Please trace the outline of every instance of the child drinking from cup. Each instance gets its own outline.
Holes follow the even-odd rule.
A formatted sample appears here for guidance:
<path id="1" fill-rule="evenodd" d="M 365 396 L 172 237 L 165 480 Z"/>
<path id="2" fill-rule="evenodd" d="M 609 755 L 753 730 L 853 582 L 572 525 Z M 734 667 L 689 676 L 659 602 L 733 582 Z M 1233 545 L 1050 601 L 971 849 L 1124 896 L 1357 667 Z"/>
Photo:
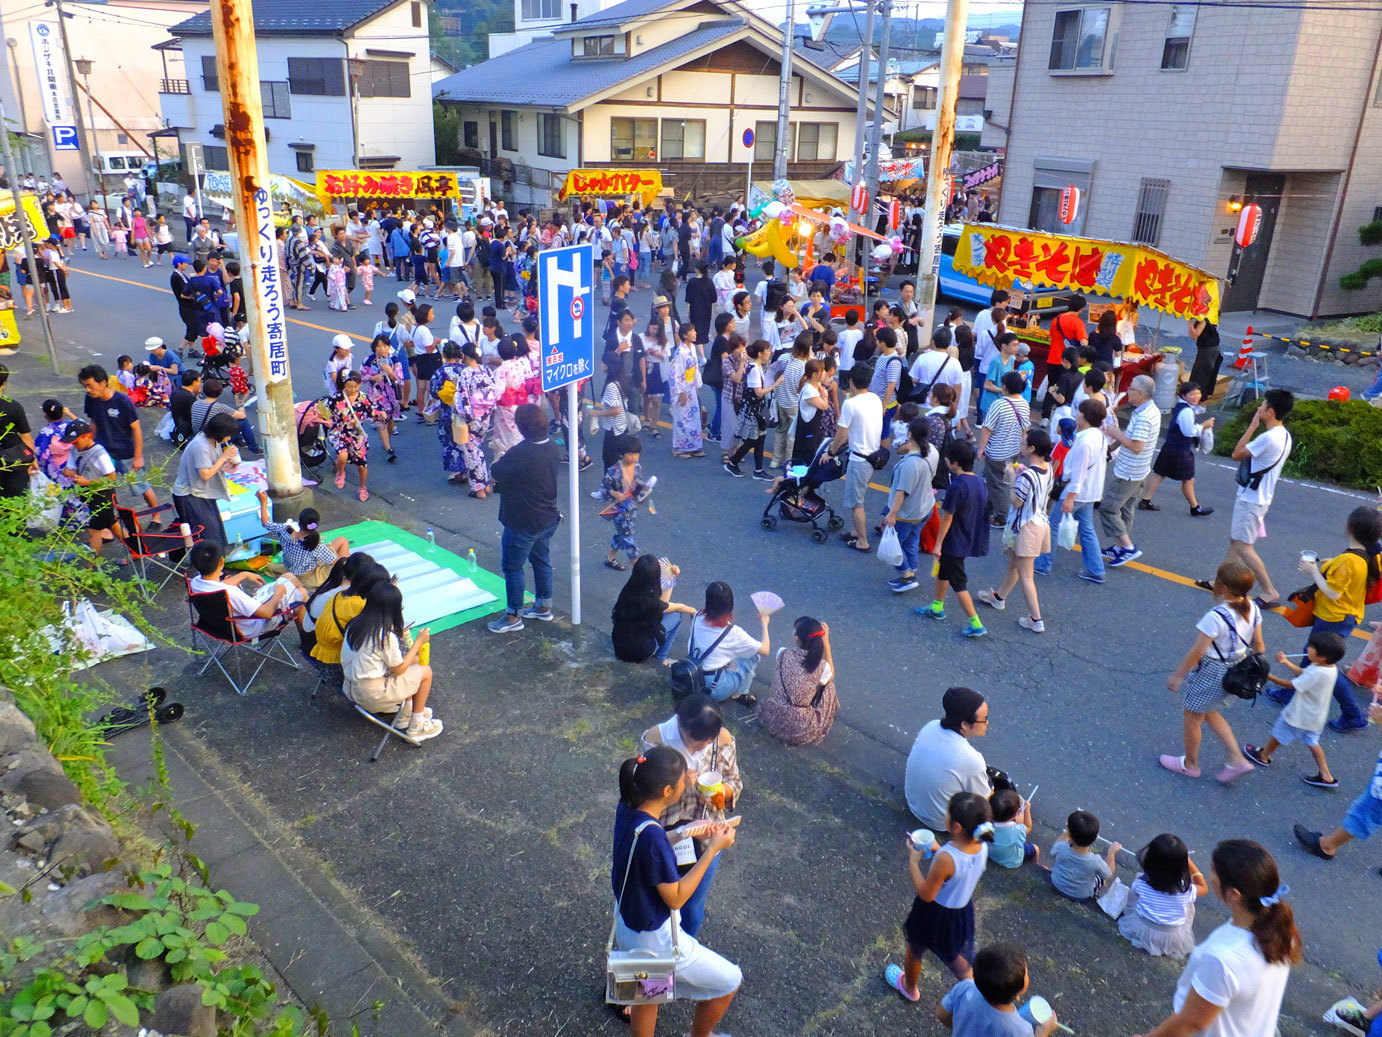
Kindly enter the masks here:
<path id="1" fill-rule="evenodd" d="M 1118 921 L 1119 931 L 1129 942 L 1153 956 L 1186 957 L 1195 947 L 1193 924 L 1197 896 L 1208 894 L 1207 882 L 1189 856 L 1186 844 L 1174 834 L 1162 833 L 1137 853 L 1142 869 L 1132 884 L 1128 901 Z"/>
<path id="2" fill-rule="evenodd" d="M 1028 839 L 1033 825 L 1030 806 L 1014 789 L 1001 789 L 993 792 L 989 798 L 995 830 L 994 840 L 989 855 L 990 861 L 1006 868 L 1018 868 L 1027 860 L 1039 860 L 1039 848 Z"/>
<path id="3" fill-rule="evenodd" d="M 970 978 L 975 927 L 972 897 L 986 865 L 995 830 L 988 801 L 975 793 L 959 792 L 948 801 L 946 825 L 950 841 L 943 847 L 917 847 L 908 837 L 909 873 L 917 895 L 903 927 L 906 941 L 904 965 L 887 964 L 884 980 L 906 1000 L 914 1003 L 920 999 L 918 984 L 926 951 L 933 951 L 958 979 Z M 937 850 L 925 876 L 921 872 L 920 863 L 928 849 Z"/>
<path id="4" fill-rule="evenodd" d="M 1028 1011 L 1020 1015 L 1016 1003 L 1028 989 L 1030 982 L 1025 951 L 1013 943 L 997 943 L 981 949 L 975 958 L 972 977 L 959 982 L 945 995 L 937 1012 L 938 1019 L 958 1037 L 1049 1037 L 1057 1027 L 1056 1015 L 1040 997 L 1029 1003 Z M 1034 1024 L 1028 1017 L 1036 1001 L 1040 1003 L 1044 1014 L 1041 1021 Z"/>

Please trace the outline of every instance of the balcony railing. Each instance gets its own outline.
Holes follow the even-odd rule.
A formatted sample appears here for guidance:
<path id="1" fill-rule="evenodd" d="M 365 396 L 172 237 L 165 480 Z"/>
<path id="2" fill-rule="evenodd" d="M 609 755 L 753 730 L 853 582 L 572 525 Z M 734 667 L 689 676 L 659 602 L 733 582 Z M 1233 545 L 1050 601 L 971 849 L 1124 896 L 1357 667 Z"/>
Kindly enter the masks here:
<path id="1" fill-rule="evenodd" d="M 161 79 L 159 92 L 163 94 L 171 94 L 186 95 L 190 94 L 190 88 L 189 81 L 185 79 Z"/>

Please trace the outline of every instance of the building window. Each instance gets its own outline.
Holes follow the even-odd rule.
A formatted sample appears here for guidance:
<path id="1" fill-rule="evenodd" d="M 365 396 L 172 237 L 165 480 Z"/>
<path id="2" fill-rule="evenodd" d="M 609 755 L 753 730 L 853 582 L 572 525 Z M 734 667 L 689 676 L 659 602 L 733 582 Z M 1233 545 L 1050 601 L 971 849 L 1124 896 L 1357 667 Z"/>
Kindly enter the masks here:
<path id="1" fill-rule="evenodd" d="M 833 161 L 836 155 L 837 125 L 833 123 L 801 123 L 796 126 L 797 150 L 797 161 Z"/>
<path id="2" fill-rule="evenodd" d="M 405 61 L 368 59 L 364 63 L 364 70 L 358 82 L 358 96 L 363 98 L 380 97 L 393 97 L 406 98 L 411 96 L 409 63 Z"/>
<path id="3" fill-rule="evenodd" d="M 565 158 L 563 118 L 558 114 L 544 113 L 539 116 L 539 154 L 548 157 Z"/>
<path id="4" fill-rule="evenodd" d="M 1164 217 L 1167 197 L 1170 184 L 1169 179 L 1151 178 L 1143 178 L 1141 182 L 1132 236 L 1134 242 L 1155 246 L 1159 244 L 1159 237 Z"/>
<path id="5" fill-rule="evenodd" d="M 501 113 L 501 149 L 508 151 L 517 151 L 516 136 L 516 124 L 517 120 L 515 111 L 505 110 Z"/>
<path id="6" fill-rule="evenodd" d="M 560 0 L 522 0 L 521 11 L 523 20 L 527 21 L 536 20 L 551 20 L 560 18 Z"/>
<path id="7" fill-rule="evenodd" d="M 297 151 L 295 154 L 297 171 L 307 173 L 315 171 L 313 153 L 309 151 Z"/>
<path id="8" fill-rule="evenodd" d="M 463 122 L 463 146 L 470 149 L 479 149 L 479 125 L 477 121 L 470 121 L 468 120 Z"/>
<path id="9" fill-rule="evenodd" d="M 686 160 L 705 161 L 705 144 L 706 124 L 705 120 L 662 119 L 661 127 L 661 158 L 665 160 Z"/>
<path id="10" fill-rule="evenodd" d="M 288 57 L 288 64 L 290 93 L 301 95 L 330 96 L 347 96 L 343 60 L 335 58 L 300 58 Z"/>
<path id="11" fill-rule="evenodd" d="M 1114 49 L 1110 42 L 1110 23 L 1113 9 L 1106 7 L 1089 7 L 1056 11 L 1049 63 L 1049 70 L 1095 72 L 1106 71 L 1112 68 Z"/>
<path id="12" fill-rule="evenodd" d="M 754 161 L 773 161 L 776 149 L 777 133 L 777 123 L 773 121 L 760 121 L 755 123 Z"/>
<path id="13" fill-rule="evenodd" d="M 214 171 L 229 171 L 228 152 L 227 147 L 207 145 L 203 147 L 203 158 L 206 169 Z"/>
<path id="14" fill-rule="evenodd" d="M 265 119 L 291 119 L 290 91 L 288 82 L 281 82 L 261 81 L 260 84 L 263 113 Z"/>
<path id="15" fill-rule="evenodd" d="M 625 54 L 625 37 L 620 34 L 616 35 L 588 36 L 581 38 L 578 55 L 584 57 L 603 57 L 621 55 Z"/>
<path id="16" fill-rule="evenodd" d="M 412 28 L 421 28 L 423 24 L 422 11 L 422 4 L 416 0 L 410 4 Z"/>
<path id="17" fill-rule="evenodd" d="M 913 110 L 935 110 L 937 97 L 937 87 L 915 87 L 913 91 Z"/>
<path id="18" fill-rule="evenodd" d="M 658 119 L 612 118 L 611 123 L 611 161 L 638 160 L 653 160 L 657 159 L 658 133 Z"/>
<path id="19" fill-rule="evenodd" d="M 216 59 L 214 55 L 201 57 L 203 87 L 208 92 L 219 92 L 219 84 Z"/>
<path id="20" fill-rule="evenodd" d="M 972 98 L 958 98 L 956 104 L 956 116 L 982 116 L 984 112 L 985 100 Z"/>
<path id="21" fill-rule="evenodd" d="M 124 133 L 117 133 L 117 143 L 120 145 L 127 145 L 129 142 L 129 137 Z"/>
<path id="22" fill-rule="evenodd" d="M 1187 70 L 1191 39 L 1193 35 L 1197 11 L 1197 6 L 1190 4 L 1172 4 L 1170 10 L 1170 15 L 1161 62 L 1161 70 Z"/>

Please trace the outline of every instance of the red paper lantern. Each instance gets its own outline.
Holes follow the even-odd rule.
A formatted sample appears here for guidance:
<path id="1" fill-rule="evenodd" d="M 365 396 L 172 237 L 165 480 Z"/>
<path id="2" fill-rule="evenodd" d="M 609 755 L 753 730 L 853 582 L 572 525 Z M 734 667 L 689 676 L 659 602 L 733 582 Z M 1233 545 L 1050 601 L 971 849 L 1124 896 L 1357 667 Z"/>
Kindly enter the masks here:
<path id="1" fill-rule="evenodd" d="M 895 229 L 899 227 L 902 213 L 900 201 L 895 199 L 890 203 L 889 210 L 889 225 L 891 229 Z"/>
<path id="2" fill-rule="evenodd" d="M 1064 224 L 1069 225 L 1074 223 L 1078 215 L 1080 199 L 1080 190 L 1073 185 L 1069 185 L 1061 191 L 1059 206 L 1059 219 Z"/>
<path id="3" fill-rule="evenodd" d="M 869 201 L 869 195 L 866 186 L 862 183 L 857 183 L 852 187 L 851 194 L 851 209 L 861 214 L 866 214 Z"/>
<path id="4" fill-rule="evenodd" d="M 1256 240 L 1261 229 L 1262 217 L 1262 211 L 1260 206 L 1256 204 L 1250 204 L 1244 206 L 1241 212 L 1235 235 L 1236 244 L 1241 248 L 1250 247 Z"/>

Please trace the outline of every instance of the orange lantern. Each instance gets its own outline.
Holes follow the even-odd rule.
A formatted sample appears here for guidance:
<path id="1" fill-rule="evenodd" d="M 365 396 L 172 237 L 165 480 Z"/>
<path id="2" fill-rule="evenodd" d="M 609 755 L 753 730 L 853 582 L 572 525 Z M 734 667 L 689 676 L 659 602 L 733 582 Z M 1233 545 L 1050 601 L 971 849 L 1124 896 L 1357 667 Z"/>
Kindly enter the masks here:
<path id="1" fill-rule="evenodd" d="M 857 183 L 852 187 L 851 194 L 851 209 L 856 212 L 862 214 L 866 213 L 869 200 L 869 195 L 866 186 L 861 183 Z"/>
<path id="2" fill-rule="evenodd" d="M 891 229 L 897 229 L 900 225 L 902 212 L 900 201 L 894 199 L 889 206 L 889 225 Z"/>
<path id="3" fill-rule="evenodd" d="M 1235 235 L 1235 242 L 1241 248 L 1250 247 L 1256 240 L 1260 231 L 1262 220 L 1262 214 L 1261 207 L 1256 204 L 1249 204 L 1242 208 Z"/>
<path id="4" fill-rule="evenodd" d="M 1072 184 L 1062 190 L 1059 203 L 1059 219 L 1064 224 L 1069 225 L 1074 223 L 1078 215 L 1080 200 L 1080 190 Z"/>

